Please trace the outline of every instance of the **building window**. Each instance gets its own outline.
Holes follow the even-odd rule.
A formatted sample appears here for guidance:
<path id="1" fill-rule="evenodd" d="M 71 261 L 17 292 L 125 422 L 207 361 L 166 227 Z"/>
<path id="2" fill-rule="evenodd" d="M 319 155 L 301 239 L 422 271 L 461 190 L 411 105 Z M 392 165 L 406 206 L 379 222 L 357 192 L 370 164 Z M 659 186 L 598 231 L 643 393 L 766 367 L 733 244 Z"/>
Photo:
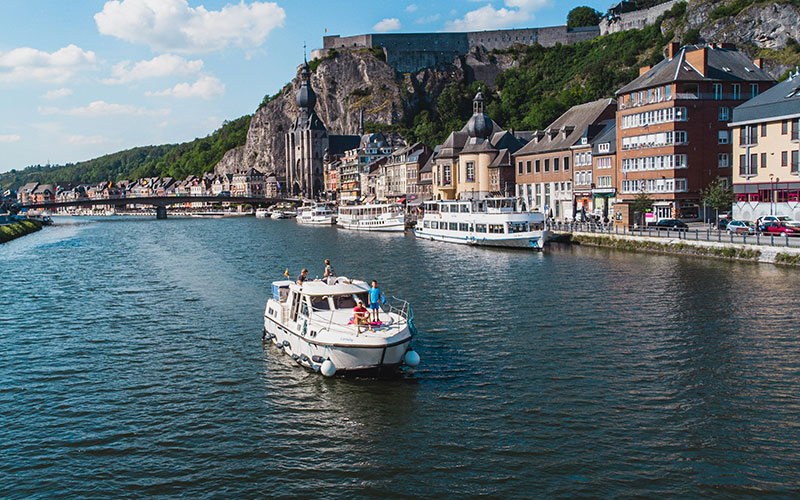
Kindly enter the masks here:
<path id="1" fill-rule="evenodd" d="M 568 156 L 564 156 L 563 159 L 563 169 L 564 171 L 568 171 L 570 167 L 569 165 L 570 163 L 570 157 Z"/>
<path id="2" fill-rule="evenodd" d="M 722 88 L 722 84 L 713 84 L 714 94 L 714 99 L 717 100 L 722 100 L 723 96 Z"/>
<path id="3" fill-rule="evenodd" d="M 781 126 L 781 131 L 782 135 L 786 135 L 788 132 L 788 122 L 787 120 L 783 120 Z"/>
<path id="4" fill-rule="evenodd" d="M 598 145 L 598 152 L 601 153 L 608 153 L 610 150 L 610 143 L 602 143 Z"/>
<path id="5" fill-rule="evenodd" d="M 781 166 L 788 166 L 788 152 L 786 151 L 782 151 L 781 154 Z"/>
<path id="6" fill-rule="evenodd" d="M 729 155 L 726 153 L 719 153 L 718 156 L 718 168 L 725 168 L 729 167 Z"/>
<path id="7" fill-rule="evenodd" d="M 523 174 L 523 163 L 522 161 L 518 161 L 518 174 Z"/>
<path id="8" fill-rule="evenodd" d="M 791 153 L 791 170 L 790 168 L 791 173 L 796 174 L 798 173 L 798 166 L 799 168 L 798 161 L 798 151 L 794 149 Z"/>
<path id="9" fill-rule="evenodd" d="M 544 159 L 544 172 L 549 172 L 550 170 L 550 160 L 548 159 Z"/>
<path id="10" fill-rule="evenodd" d="M 760 126 L 760 133 L 761 137 L 767 137 L 767 123 L 762 123 Z"/>
<path id="11" fill-rule="evenodd" d="M 466 162 L 466 182 L 474 182 L 475 178 L 475 171 L 474 162 L 469 161 L 471 162 Z"/>
<path id="12" fill-rule="evenodd" d="M 736 83 L 732 85 L 732 99 L 737 100 L 741 99 L 741 85 L 737 83 Z"/>
<path id="13" fill-rule="evenodd" d="M 718 132 L 718 144 L 729 144 L 729 131 L 725 130 L 722 130 Z"/>
<path id="14" fill-rule="evenodd" d="M 451 165 L 444 165 L 443 168 L 443 184 L 446 185 L 451 185 L 452 181 L 452 176 Z"/>
<path id="15" fill-rule="evenodd" d="M 558 157 L 554 157 L 553 160 L 553 171 L 555 172 L 559 171 L 560 166 L 559 161 L 560 163 L 560 159 Z"/>
<path id="16" fill-rule="evenodd" d="M 671 85 L 666 85 L 664 88 L 665 101 L 666 100 L 670 100 L 671 98 Z"/>
<path id="17" fill-rule="evenodd" d="M 750 96 L 751 98 L 755 97 L 759 95 L 759 88 L 758 84 L 750 84 L 750 90 L 751 88 Z"/>
<path id="18" fill-rule="evenodd" d="M 536 161 L 535 159 L 535 173 L 540 173 L 541 168 L 540 161 L 538 158 Z"/>
<path id="19" fill-rule="evenodd" d="M 720 107 L 718 111 L 718 120 L 721 121 L 728 121 L 729 119 L 729 111 L 730 111 L 728 107 Z"/>
<path id="20" fill-rule="evenodd" d="M 526 162 L 526 173 L 530 174 L 531 172 L 531 162 L 532 161 L 528 160 Z M 538 169 L 537 167 L 537 171 L 538 173 Z"/>
<path id="21" fill-rule="evenodd" d="M 764 168 L 767 166 L 767 154 L 765 153 L 761 153 L 761 167 Z"/>
<path id="22" fill-rule="evenodd" d="M 758 156 L 755 152 L 750 155 L 750 164 L 753 171 L 755 174 L 755 169 L 759 168 L 758 167 Z"/>

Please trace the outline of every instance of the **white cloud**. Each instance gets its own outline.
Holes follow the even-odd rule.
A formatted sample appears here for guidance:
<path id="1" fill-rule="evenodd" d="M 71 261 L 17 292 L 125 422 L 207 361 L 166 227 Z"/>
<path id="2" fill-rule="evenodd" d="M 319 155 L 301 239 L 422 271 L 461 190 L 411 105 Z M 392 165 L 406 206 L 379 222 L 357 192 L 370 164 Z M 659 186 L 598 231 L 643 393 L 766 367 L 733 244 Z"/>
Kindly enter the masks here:
<path id="1" fill-rule="evenodd" d="M 406 7 L 405 11 L 411 13 L 415 12 L 418 8 L 419 7 L 415 4 L 410 4 Z"/>
<path id="2" fill-rule="evenodd" d="M 74 92 L 70 89 L 66 88 L 57 89 L 51 90 L 45 93 L 42 98 L 49 100 L 54 100 L 62 98 L 70 95 Z"/>
<path id="3" fill-rule="evenodd" d="M 533 13 L 543 7 L 550 5 L 551 0 L 505 0 L 505 6 L 497 9 L 490 3 L 466 13 L 463 18 L 457 19 L 446 23 L 444 28 L 448 31 L 472 31 L 502 29 L 528 22 L 534 18 Z"/>
<path id="4" fill-rule="evenodd" d="M 172 111 L 168 109 L 150 109 L 128 105 L 109 103 L 102 101 L 94 101 L 86 106 L 67 109 L 63 109 L 54 107 L 39 107 L 39 113 L 43 115 L 63 115 L 85 117 L 122 116 L 161 116 L 169 114 Z"/>
<path id="5" fill-rule="evenodd" d="M 251 49 L 262 44 L 273 29 L 283 26 L 286 16 L 284 9 L 273 2 L 253 2 L 248 5 L 243 0 L 237 4 L 227 4 L 219 10 L 208 10 L 201 5 L 195 8 L 189 6 L 186 0 L 113 0 L 105 3 L 103 10 L 94 16 L 98 31 L 102 34 L 113 36 L 130 42 L 148 45 L 154 50 L 184 53 L 195 53 L 215 51 L 233 45 Z"/>
<path id="6" fill-rule="evenodd" d="M 0 143 L 12 143 L 17 142 L 21 140 L 20 136 L 15 134 L 12 134 L 8 135 L 0 135 Z"/>
<path id="7" fill-rule="evenodd" d="M 420 17 L 415 21 L 419 24 L 426 24 L 434 22 L 440 19 L 441 15 L 437 13 L 429 16 Z"/>
<path id="8" fill-rule="evenodd" d="M 48 53 L 40 50 L 27 47 L 17 48 L 5 53 L 0 53 L 0 83 L 7 82 L 42 81 L 50 83 L 60 83 L 68 80 L 81 70 L 95 69 L 97 62 L 96 54 L 91 51 L 85 51 L 75 45 L 71 44 L 52 53 Z"/>
<path id="9" fill-rule="evenodd" d="M 225 85 L 217 78 L 212 76 L 204 75 L 199 78 L 195 83 L 191 84 L 187 82 L 178 84 L 172 88 L 157 92 L 145 92 L 149 96 L 173 96 L 179 98 L 192 98 L 199 97 L 207 100 L 224 95 L 225 89 Z"/>
<path id="10" fill-rule="evenodd" d="M 103 79 L 102 83 L 113 84 L 128 83 L 132 81 L 137 80 L 175 75 L 185 76 L 195 74 L 203 68 L 204 64 L 202 60 L 194 60 L 190 61 L 182 57 L 170 54 L 163 54 L 152 59 L 138 62 L 130 68 L 130 61 L 124 61 L 117 64 L 112 68 L 112 74 L 115 78 Z"/>
<path id="11" fill-rule="evenodd" d="M 401 28 L 401 24 L 398 18 L 385 18 L 373 26 L 373 31 L 380 32 L 385 32 L 396 31 Z"/>
<path id="12" fill-rule="evenodd" d="M 67 143 L 77 145 L 90 145 L 101 144 L 109 141 L 108 139 L 102 136 L 93 136 L 71 135 L 66 135 L 64 138 Z"/>

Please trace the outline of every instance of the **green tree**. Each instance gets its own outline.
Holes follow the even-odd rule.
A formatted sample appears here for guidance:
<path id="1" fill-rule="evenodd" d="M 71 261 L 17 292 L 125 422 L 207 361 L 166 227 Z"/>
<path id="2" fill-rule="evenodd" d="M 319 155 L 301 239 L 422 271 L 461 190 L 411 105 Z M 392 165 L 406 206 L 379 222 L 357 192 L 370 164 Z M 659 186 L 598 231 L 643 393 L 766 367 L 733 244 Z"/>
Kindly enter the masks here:
<path id="1" fill-rule="evenodd" d="M 645 224 L 645 214 L 652 209 L 653 205 L 653 201 L 644 191 L 640 191 L 637 195 L 631 202 L 631 208 L 634 212 L 639 214 L 639 223 L 642 228 Z"/>
<path id="2" fill-rule="evenodd" d="M 734 196 L 732 190 L 723 183 L 721 178 L 718 177 L 705 188 L 700 191 L 701 197 L 704 205 L 715 209 L 716 218 L 715 219 L 715 225 L 720 210 L 730 210 L 734 200 Z"/>
<path id="3" fill-rule="evenodd" d="M 594 26 L 599 25 L 601 13 L 590 7 L 586 6 L 574 7 L 568 14 L 567 19 L 567 27 L 572 28 Z"/>

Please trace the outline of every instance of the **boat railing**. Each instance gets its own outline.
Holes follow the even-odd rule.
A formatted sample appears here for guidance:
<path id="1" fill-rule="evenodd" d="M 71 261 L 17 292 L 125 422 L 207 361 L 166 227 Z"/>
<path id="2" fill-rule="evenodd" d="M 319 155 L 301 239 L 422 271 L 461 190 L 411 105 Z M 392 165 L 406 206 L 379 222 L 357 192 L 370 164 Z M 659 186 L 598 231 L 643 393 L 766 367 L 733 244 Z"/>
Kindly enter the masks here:
<path id="1" fill-rule="evenodd" d="M 394 296 L 393 295 L 388 305 L 388 313 L 390 314 L 394 313 L 400 318 L 405 320 L 405 321 L 411 328 L 413 324 L 413 311 L 408 301 L 402 299 Z M 399 333 L 402 321 L 398 321 L 396 325 Z"/>

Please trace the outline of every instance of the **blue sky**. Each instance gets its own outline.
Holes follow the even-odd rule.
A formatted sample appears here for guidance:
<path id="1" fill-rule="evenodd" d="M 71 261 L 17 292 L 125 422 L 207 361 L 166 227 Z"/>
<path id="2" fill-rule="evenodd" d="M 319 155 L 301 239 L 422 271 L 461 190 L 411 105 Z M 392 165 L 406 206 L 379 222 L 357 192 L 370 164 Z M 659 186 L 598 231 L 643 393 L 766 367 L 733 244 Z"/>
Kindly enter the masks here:
<path id="1" fill-rule="evenodd" d="M 273 94 L 292 78 L 298 64 L 302 62 L 304 41 L 309 50 L 320 47 L 326 33 L 346 35 L 374 32 L 425 32 L 563 25 L 570 8 L 585 4 L 604 12 L 611 3 L 598 1 L 514 0 L 389 1 L 347 1 L 159 0 L 3 0 L 0 30 L 0 172 L 35 164 L 76 162 L 136 146 L 181 142 L 208 135 L 225 121 L 253 112 L 265 94 Z"/>

